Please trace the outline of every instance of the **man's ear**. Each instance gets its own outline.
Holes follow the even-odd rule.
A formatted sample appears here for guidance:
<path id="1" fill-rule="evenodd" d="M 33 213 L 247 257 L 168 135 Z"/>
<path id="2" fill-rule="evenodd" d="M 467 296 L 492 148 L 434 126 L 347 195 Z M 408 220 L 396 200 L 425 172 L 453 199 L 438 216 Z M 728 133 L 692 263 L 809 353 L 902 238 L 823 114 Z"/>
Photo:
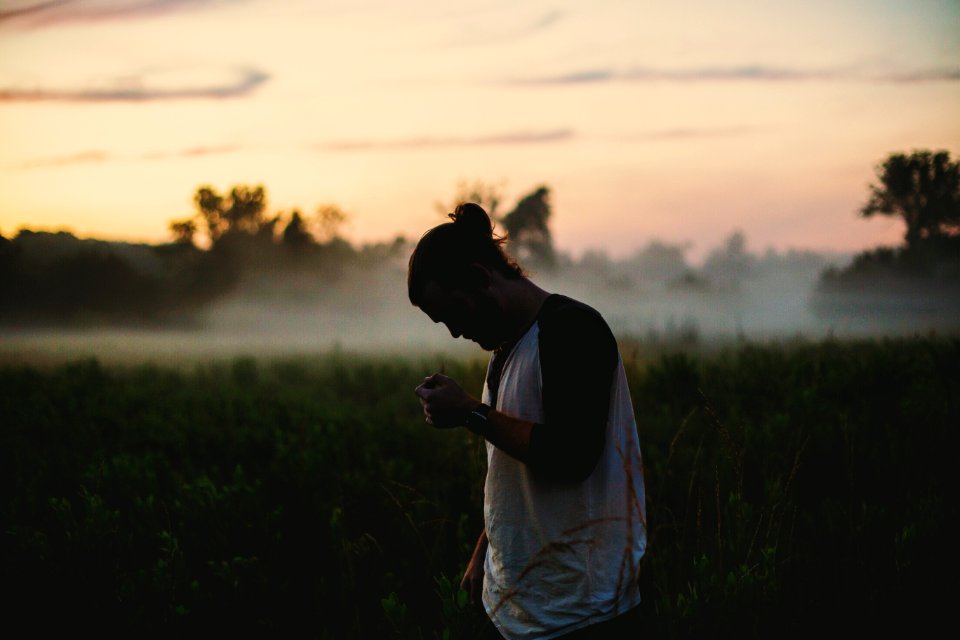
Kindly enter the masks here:
<path id="1" fill-rule="evenodd" d="M 482 290 L 488 288 L 491 283 L 491 277 L 490 270 L 485 266 L 479 263 L 473 263 L 467 268 L 466 277 L 466 283 L 470 290 Z"/>

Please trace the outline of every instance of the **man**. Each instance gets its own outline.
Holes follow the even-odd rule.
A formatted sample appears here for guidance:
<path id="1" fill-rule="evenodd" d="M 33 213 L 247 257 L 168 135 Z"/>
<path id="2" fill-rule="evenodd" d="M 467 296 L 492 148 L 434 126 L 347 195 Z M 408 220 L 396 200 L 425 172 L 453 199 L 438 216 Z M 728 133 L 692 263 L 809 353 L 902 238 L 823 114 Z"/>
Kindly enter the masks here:
<path id="1" fill-rule="evenodd" d="M 493 235 L 491 220 L 479 205 L 463 204 L 450 216 L 453 221 L 433 228 L 422 237 L 410 259 L 407 284 L 410 300 L 436 322 L 445 324 L 454 338 L 462 336 L 493 352 L 480 401 L 468 394 L 451 378 L 435 373 L 416 388 L 428 422 L 439 429 L 464 426 L 487 440 L 488 467 L 484 490 L 484 527 L 461 584 L 475 601 L 479 597 L 497 632 L 509 640 L 540 638 L 619 637 L 630 631 L 640 598 L 636 583 L 637 568 L 646 546 L 645 507 L 641 458 L 631 400 L 615 339 L 600 314 L 585 304 L 539 289 L 501 248 L 504 240 Z"/>

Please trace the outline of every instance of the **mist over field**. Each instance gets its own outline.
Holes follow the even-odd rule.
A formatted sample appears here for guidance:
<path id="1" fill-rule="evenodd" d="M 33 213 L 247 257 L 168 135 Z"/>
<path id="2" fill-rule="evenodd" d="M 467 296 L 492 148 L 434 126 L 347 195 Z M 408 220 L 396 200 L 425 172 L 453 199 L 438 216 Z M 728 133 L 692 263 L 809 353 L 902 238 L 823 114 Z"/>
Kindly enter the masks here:
<path id="1" fill-rule="evenodd" d="M 451 340 L 446 329 L 409 304 L 406 284 L 407 264 L 416 244 L 416 236 L 356 245 L 340 235 L 348 215 L 336 205 L 320 205 L 312 216 L 295 209 L 269 214 L 266 187 L 240 184 L 223 193 L 208 185 L 197 188 L 192 216 L 169 222 L 173 242 L 154 245 L 78 238 L 71 233 L 21 230 L 10 240 L 0 235 L 0 330 L 5 358 L 58 359 L 93 356 L 108 361 L 146 359 L 176 360 L 244 354 L 284 355 L 346 350 L 368 354 L 479 353 L 470 342 Z M 447 221 L 444 213 L 469 202 L 479 204 L 485 233 L 493 233 L 541 288 L 573 297 L 598 309 L 621 340 L 650 347 L 702 347 L 738 341 L 876 337 L 960 331 L 960 163 L 951 161 L 948 152 L 915 151 L 910 154 L 892 154 L 877 169 L 877 181 L 859 215 L 898 216 L 905 226 L 903 245 L 871 247 L 854 255 L 803 250 L 752 250 L 745 232 L 736 229 L 695 264 L 690 258 L 691 243 L 650 240 L 626 256 L 614 258 L 602 248 L 573 255 L 558 247 L 553 232 L 553 202 L 550 187 L 538 185 L 503 214 L 499 190 L 483 183 L 462 183 L 450 205 L 436 204 L 437 218 L 422 231 Z"/>
<path id="2" fill-rule="evenodd" d="M 478 346 L 464 339 L 453 340 L 447 331 L 409 303 L 406 290 L 406 263 L 413 244 L 407 240 L 371 264 L 343 266 L 336 274 L 314 270 L 245 269 L 230 289 L 199 307 L 166 313 L 162 322 L 110 322 L 97 315 L 82 313 L 56 323 L 23 321 L 1 328 L 0 358 L 15 360 L 56 362 L 90 356 L 109 362 L 151 360 L 169 363 L 238 355 L 279 356 L 342 350 L 367 354 L 448 354 L 460 357 L 485 356 Z M 652 242 L 627 259 L 616 260 L 597 250 L 576 257 L 562 256 L 556 269 L 531 269 L 532 280 L 548 291 L 568 295 L 588 303 L 602 313 L 619 339 L 647 346 L 706 347 L 742 340 L 822 339 L 957 331 L 956 316 L 937 307 L 920 314 L 911 300 L 885 301 L 884 313 L 876 314 L 876 305 L 835 313 L 815 300 L 818 279 L 825 269 L 845 266 L 851 256 L 798 251 L 755 254 L 745 250 L 743 234 L 734 234 L 697 266 L 688 263 L 683 246 Z M 149 271 L 149 262 L 133 251 L 130 260 Z"/>

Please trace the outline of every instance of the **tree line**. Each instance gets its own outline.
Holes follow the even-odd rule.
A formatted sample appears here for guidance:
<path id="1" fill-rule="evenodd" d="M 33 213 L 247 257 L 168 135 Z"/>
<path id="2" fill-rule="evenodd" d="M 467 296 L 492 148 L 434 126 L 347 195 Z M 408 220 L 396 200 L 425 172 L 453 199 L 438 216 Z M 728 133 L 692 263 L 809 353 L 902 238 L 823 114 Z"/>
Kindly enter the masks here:
<path id="1" fill-rule="evenodd" d="M 195 191 L 192 216 L 170 221 L 171 243 L 148 245 L 77 239 L 71 233 L 22 230 L 10 240 L 0 235 L 0 325 L 28 325 L 35 323 L 164 323 L 189 321 L 195 311 L 235 289 L 248 274 L 267 274 L 279 281 L 299 273 L 320 289 L 352 272 L 368 272 L 387 265 L 402 272 L 412 244 L 406 237 L 354 246 L 341 235 L 348 216 L 338 205 L 324 204 L 308 215 L 296 208 L 269 215 L 265 186 L 240 184 L 223 193 L 206 184 Z M 919 151 L 891 154 L 879 166 L 867 200 L 858 213 L 864 217 L 882 215 L 902 218 L 905 228 L 903 246 L 873 248 L 856 255 L 849 266 L 824 269 L 817 287 L 821 302 L 870 289 L 876 293 L 909 290 L 927 295 L 932 290 L 960 304 L 960 165 L 945 152 Z M 743 233 L 733 233 L 720 248 L 710 253 L 702 269 L 691 269 L 683 257 L 686 246 L 652 242 L 629 259 L 614 263 L 601 251 L 586 252 L 577 263 L 556 249 L 550 227 L 553 215 L 549 187 L 541 184 L 517 200 L 512 209 L 502 214 L 503 197 L 497 185 L 461 182 L 450 204 L 437 203 L 438 213 L 444 214 L 465 200 L 480 203 L 508 237 L 508 249 L 528 268 L 540 274 L 575 269 L 606 287 L 627 289 L 633 286 L 635 273 L 679 290 L 729 290 L 758 270 L 759 263 L 783 261 L 808 269 L 818 263 L 815 254 L 797 253 L 756 257 L 746 251 Z M 858 306 L 846 311 L 863 312 Z"/>
<path id="2" fill-rule="evenodd" d="M 194 213 L 190 217 L 170 221 L 171 242 L 157 245 L 136 244 L 77 238 L 69 232 L 43 232 L 23 229 L 11 240 L 0 235 L 0 324 L 18 326 L 103 323 L 148 324 L 190 322 L 192 313 L 237 288 L 247 275 L 266 275 L 278 284 L 301 276 L 316 284 L 317 291 L 350 274 L 374 271 L 386 266 L 402 269 L 411 244 L 405 237 L 354 246 L 341 235 L 348 216 L 337 204 L 320 205 L 311 216 L 297 209 L 268 216 L 268 200 L 265 186 L 240 184 L 223 193 L 206 184 L 194 192 Z M 548 187 L 539 187 L 519 201 L 514 209 L 500 220 L 513 240 L 512 248 L 531 265 L 550 269 L 556 267 L 556 254 L 549 228 L 550 208 Z"/>

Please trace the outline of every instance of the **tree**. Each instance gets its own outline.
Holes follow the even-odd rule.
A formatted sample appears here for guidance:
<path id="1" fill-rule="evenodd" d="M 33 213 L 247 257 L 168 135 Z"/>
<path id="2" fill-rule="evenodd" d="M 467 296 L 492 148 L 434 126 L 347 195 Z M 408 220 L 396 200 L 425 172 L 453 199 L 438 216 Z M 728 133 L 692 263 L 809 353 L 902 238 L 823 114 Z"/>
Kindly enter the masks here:
<path id="1" fill-rule="evenodd" d="M 203 186 L 198 188 L 194 198 L 195 204 L 198 210 L 197 217 L 203 221 L 211 242 L 215 242 L 226 231 L 227 223 L 222 217 L 223 205 L 223 197 L 218 194 L 210 187 Z"/>
<path id="2" fill-rule="evenodd" d="M 347 221 L 347 214 L 338 206 L 334 204 L 326 204 L 318 207 L 316 212 L 313 226 L 316 230 L 314 235 L 319 238 L 320 242 L 328 244 L 340 237 L 340 233 L 343 226 Z"/>
<path id="3" fill-rule="evenodd" d="M 704 263 L 703 272 L 723 280 L 728 284 L 734 285 L 751 271 L 754 266 L 755 258 L 746 250 L 746 237 L 742 231 L 734 230 L 725 240 L 722 246 L 712 251 L 707 257 Z"/>
<path id="4" fill-rule="evenodd" d="M 551 208 L 549 202 L 549 189 L 545 186 L 541 186 L 520 200 L 513 211 L 504 216 L 501 222 L 508 235 L 511 249 L 522 263 L 528 260 L 543 267 L 552 268 L 556 266 L 556 256 L 549 227 Z"/>
<path id="5" fill-rule="evenodd" d="M 435 206 L 438 212 L 445 216 L 456 209 L 460 203 L 470 202 L 480 205 L 488 214 L 492 220 L 496 221 L 496 214 L 502 198 L 502 185 L 484 182 L 480 180 L 470 183 L 465 180 L 460 180 L 457 185 L 453 203 L 450 207 L 438 201 Z"/>
<path id="6" fill-rule="evenodd" d="M 198 212 L 198 216 L 204 224 L 211 240 L 214 244 L 227 233 L 238 232 L 254 235 L 260 232 L 265 222 L 263 212 L 266 206 L 266 195 L 263 185 L 252 187 L 245 185 L 238 185 L 233 187 L 228 197 L 221 196 L 213 188 L 206 186 L 199 187 L 194 199 Z"/>
<path id="7" fill-rule="evenodd" d="M 170 230 L 174 236 L 176 243 L 182 245 L 192 245 L 194 240 L 194 236 L 197 230 L 196 221 L 192 218 L 171 221 L 169 225 Z"/>
<path id="8" fill-rule="evenodd" d="M 643 279 L 650 281 L 671 281 L 681 277 L 691 269 L 686 262 L 685 253 L 690 249 L 690 243 L 672 245 L 656 240 L 652 240 L 643 248 L 635 252 L 633 256 L 629 261 L 629 268 Z"/>
<path id="9" fill-rule="evenodd" d="M 908 250 L 915 250 L 927 242 L 960 235 L 960 162 L 951 162 L 948 152 L 913 151 L 909 156 L 902 153 L 891 154 L 876 170 L 877 184 L 870 185 L 871 196 L 860 212 L 865 218 L 877 214 L 901 216 L 906 224 L 905 240 Z"/>
<path id="10" fill-rule="evenodd" d="M 301 248 L 313 242 L 313 238 L 307 229 L 306 225 L 299 211 L 295 209 L 292 212 L 290 220 L 284 229 L 282 239 L 283 244 L 291 248 Z"/>

